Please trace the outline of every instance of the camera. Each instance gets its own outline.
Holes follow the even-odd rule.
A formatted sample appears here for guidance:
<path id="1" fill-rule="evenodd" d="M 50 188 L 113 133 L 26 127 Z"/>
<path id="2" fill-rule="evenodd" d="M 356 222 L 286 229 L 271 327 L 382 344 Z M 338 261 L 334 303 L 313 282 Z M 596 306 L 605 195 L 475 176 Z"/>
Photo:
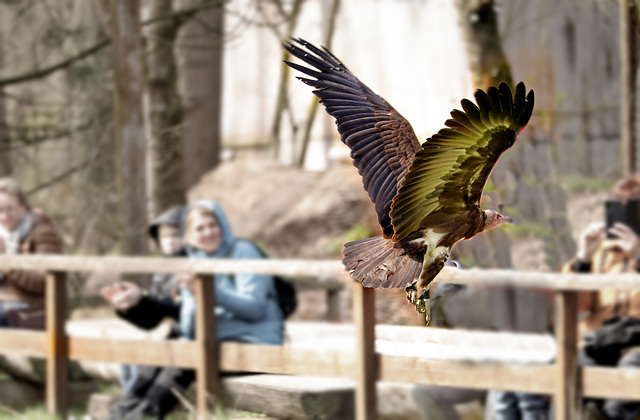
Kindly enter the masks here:
<path id="1" fill-rule="evenodd" d="M 616 223 L 622 223 L 632 228 L 635 233 L 640 236 L 640 200 L 636 199 L 625 202 L 611 199 L 605 202 L 605 209 L 606 227 L 607 231 Z M 611 239 L 615 239 L 615 236 L 607 233 L 607 238 Z"/>

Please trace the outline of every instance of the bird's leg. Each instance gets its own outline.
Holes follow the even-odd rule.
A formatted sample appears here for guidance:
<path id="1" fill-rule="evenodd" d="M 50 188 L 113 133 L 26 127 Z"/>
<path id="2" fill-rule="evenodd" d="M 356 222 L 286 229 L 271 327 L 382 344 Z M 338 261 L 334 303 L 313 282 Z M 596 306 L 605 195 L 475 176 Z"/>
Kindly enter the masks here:
<path id="1" fill-rule="evenodd" d="M 425 323 L 427 326 L 430 322 L 431 316 L 431 306 L 429 288 L 426 288 L 417 300 L 415 304 L 416 310 L 420 313 L 425 313 Z"/>
<path id="2" fill-rule="evenodd" d="M 427 326 L 430 322 L 431 314 L 430 295 L 428 287 L 424 289 L 422 293 L 418 296 L 418 292 L 417 282 L 413 282 L 405 288 L 407 294 L 407 298 L 409 302 L 415 306 L 417 312 L 425 314 L 425 319 Z"/>
<path id="3" fill-rule="evenodd" d="M 407 299 L 410 303 L 415 305 L 417 301 L 418 296 L 417 293 L 418 293 L 417 286 L 417 281 L 414 281 L 414 282 L 408 285 L 405 289 L 407 295 Z"/>

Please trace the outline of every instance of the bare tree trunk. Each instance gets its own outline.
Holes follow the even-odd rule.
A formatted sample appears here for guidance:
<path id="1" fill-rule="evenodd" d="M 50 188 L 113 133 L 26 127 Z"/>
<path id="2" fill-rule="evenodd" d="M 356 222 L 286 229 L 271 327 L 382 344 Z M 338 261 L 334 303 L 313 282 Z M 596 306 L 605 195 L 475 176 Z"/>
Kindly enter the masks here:
<path id="1" fill-rule="evenodd" d="M 147 42 L 146 67 L 146 78 L 149 109 L 148 113 L 151 138 L 151 159 L 152 163 L 151 180 L 154 213 L 158 213 L 174 204 L 184 204 L 186 197 L 184 158 L 184 149 L 182 137 L 182 105 L 178 90 L 176 62 L 174 50 L 179 24 L 176 19 L 163 19 L 149 25 L 146 35 Z M 150 3 L 150 19 L 172 15 L 172 0 L 155 0 Z"/>
<path id="2" fill-rule="evenodd" d="M 285 111 L 288 107 L 287 99 L 288 89 L 288 82 L 290 67 L 283 62 L 290 60 L 290 54 L 287 50 L 282 49 L 279 86 L 276 102 L 276 107 L 272 129 L 270 142 L 272 145 L 274 155 L 277 159 L 279 156 L 280 145 L 281 123 L 282 118 Z M 280 12 L 283 18 L 287 19 L 287 26 L 286 31 L 281 40 L 288 40 L 293 34 L 295 30 L 304 0 L 295 0 L 291 7 L 291 11 L 288 13 L 280 6 Z"/>
<path id="3" fill-rule="evenodd" d="M 179 30 L 176 54 L 178 58 L 179 86 L 184 106 L 183 129 L 184 153 L 185 166 L 184 170 L 186 187 L 188 188 L 196 184 L 203 174 L 216 167 L 220 163 L 221 133 L 222 94 L 224 30 L 224 10 L 222 1 L 217 1 L 218 6 L 198 13 Z M 201 3 L 194 0 L 178 0 L 179 9 L 189 8 Z"/>
<path id="4" fill-rule="evenodd" d="M 308 115 L 308 119 L 305 128 L 301 142 L 301 150 L 298 162 L 298 167 L 302 168 L 304 166 L 307 150 L 310 139 L 311 132 L 317 111 L 319 101 L 317 97 L 313 96 Z M 327 19 L 327 24 L 324 41 L 323 45 L 328 49 L 331 50 L 336 18 L 338 14 L 340 4 L 340 0 L 332 0 L 332 1 Z"/>
<path id="5" fill-rule="evenodd" d="M 457 0 L 456 3 L 461 27 L 466 44 L 474 86 L 483 89 L 503 81 L 513 86 L 510 69 L 502 48 L 498 25 L 498 20 L 495 12 L 493 0 Z M 512 262 L 508 250 L 510 246 L 510 238 L 501 231 L 496 234 L 482 235 L 475 240 L 458 246 L 460 252 L 473 254 L 472 258 L 478 266 L 487 267 L 512 267 Z M 496 191 L 497 202 L 502 203 L 501 193 Z M 491 182 L 497 182 L 495 173 L 491 175 Z"/>
<path id="6" fill-rule="evenodd" d="M 4 92 L 0 87 L 0 176 L 8 176 L 12 175 L 13 169 L 11 161 L 10 142 L 9 133 L 7 127 L 7 116 Z"/>
<path id="7" fill-rule="evenodd" d="M 112 0 L 114 67 L 115 138 L 120 159 L 118 171 L 120 196 L 122 201 L 122 252 L 129 255 L 141 255 L 147 252 L 146 228 L 147 224 L 146 210 L 145 165 L 145 139 L 143 125 L 142 100 L 143 86 L 142 43 L 139 14 L 140 6 L 138 0 Z"/>
<path id="8" fill-rule="evenodd" d="M 0 176 L 10 176 L 13 172 L 13 168 L 11 162 L 11 158 L 9 134 L 7 117 L 7 113 L 5 96 L 5 92 L 4 88 L 0 88 Z M 5 24 L 9 20 L 4 12 L 1 18 L 0 16 L 0 23 Z M 4 34 L 0 32 L 0 46 L 2 46 L 4 51 Z M 4 64 L 2 69 L 4 73 Z"/>
<path id="9" fill-rule="evenodd" d="M 621 161 L 622 175 L 628 176 L 638 171 L 637 155 L 638 151 L 637 138 L 635 131 L 636 97 L 637 86 L 636 82 L 638 63 L 636 51 L 638 46 L 638 7 L 637 2 L 629 0 L 619 0 L 620 8 L 620 15 L 619 19 L 620 25 L 621 93 Z"/>
<path id="10" fill-rule="evenodd" d="M 505 82 L 513 87 L 510 67 L 503 50 L 498 25 L 498 18 L 494 6 L 494 0 L 457 0 L 456 5 L 458 9 L 461 25 L 466 41 L 475 87 L 485 89 L 490 86 L 496 85 L 500 82 Z"/>

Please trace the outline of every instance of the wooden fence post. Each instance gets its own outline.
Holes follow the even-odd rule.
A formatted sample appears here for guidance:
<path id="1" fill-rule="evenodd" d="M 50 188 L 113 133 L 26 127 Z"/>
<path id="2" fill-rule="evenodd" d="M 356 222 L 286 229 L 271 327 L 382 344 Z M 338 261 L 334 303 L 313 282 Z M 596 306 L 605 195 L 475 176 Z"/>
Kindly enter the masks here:
<path id="1" fill-rule="evenodd" d="M 68 344 L 65 329 L 65 324 L 67 312 L 67 298 L 65 278 L 65 273 L 59 272 L 48 272 L 46 278 L 46 323 L 47 345 L 47 360 L 46 392 L 47 408 L 50 414 L 54 414 L 61 418 L 66 418 L 68 409 Z"/>
<path id="2" fill-rule="evenodd" d="M 198 274 L 195 287 L 196 309 L 196 328 L 195 339 L 198 345 L 198 366 L 196 370 L 198 419 L 203 420 L 207 418 L 209 413 L 214 413 L 217 393 L 218 371 L 218 352 L 216 330 L 216 323 L 214 311 L 215 305 L 215 297 L 214 276 L 210 274 Z"/>
<path id="3" fill-rule="evenodd" d="M 577 420 L 581 418 L 581 377 L 577 357 L 577 292 L 558 290 L 555 297 L 556 317 L 555 331 L 557 347 L 556 363 L 557 371 L 556 375 L 555 404 L 555 420 Z"/>
<path id="4" fill-rule="evenodd" d="M 356 420 L 377 420 L 377 406 L 376 383 L 378 375 L 377 357 L 375 351 L 375 310 L 374 289 L 365 287 L 360 282 L 354 282 L 353 312 L 357 338 L 356 381 L 355 400 Z"/>

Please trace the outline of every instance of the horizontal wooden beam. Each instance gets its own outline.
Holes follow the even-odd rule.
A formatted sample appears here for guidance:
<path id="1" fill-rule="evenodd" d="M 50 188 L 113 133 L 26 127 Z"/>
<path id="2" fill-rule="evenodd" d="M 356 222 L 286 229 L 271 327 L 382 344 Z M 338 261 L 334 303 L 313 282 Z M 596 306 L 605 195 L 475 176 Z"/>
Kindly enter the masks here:
<path id="1" fill-rule="evenodd" d="M 271 346 L 252 344 L 230 343 L 222 343 L 221 348 L 220 370 L 229 371 L 241 371 L 320 376 L 354 377 L 356 356 L 352 349 L 315 351 L 304 348 L 298 348 L 283 346 Z"/>
<path id="2" fill-rule="evenodd" d="M 571 290 L 575 291 L 588 290 L 614 289 L 623 290 L 640 290 L 640 274 L 595 274 L 573 273 L 553 273 L 518 271 L 506 269 L 492 269 L 488 270 L 476 268 L 461 270 L 456 268 L 446 267 L 433 281 L 440 282 L 494 286 L 504 286 L 539 289 L 562 290 Z"/>
<path id="3" fill-rule="evenodd" d="M 554 377 L 555 367 L 551 365 L 535 365 L 470 362 L 379 354 L 380 380 L 484 389 L 506 389 L 548 394 L 554 389 Z M 349 349 L 322 351 L 290 347 L 235 343 L 222 343 L 221 348 L 220 370 L 323 376 L 353 377 L 355 370 L 355 353 Z M 196 364 L 194 342 L 174 340 L 130 340 L 69 337 L 70 358 L 74 360 L 172 366 L 192 369 Z M 640 399 L 640 370 L 590 367 L 581 369 L 584 396 L 606 398 Z M 46 355 L 46 333 L 37 331 L 2 329 L 0 333 L 0 353 L 42 358 Z"/>
<path id="4" fill-rule="evenodd" d="M 156 257 L 93 257 L 57 255 L 0 255 L 0 269 L 26 269 L 77 272 L 139 273 L 162 272 L 185 272 L 209 274 L 220 273 L 240 273 L 277 274 L 289 276 L 341 276 L 345 274 L 344 267 L 340 261 L 334 260 L 284 260 L 266 259 L 254 260 L 168 258 Z"/>
<path id="5" fill-rule="evenodd" d="M 591 397 L 604 398 L 629 399 L 640 400 L 640 370 L 636 369 L 626 369 L 595 367 L 590 367 L 586 368 L 582 368 L 582 382 L 583 396 Z"/>
<path id="6" fill-rule="evenodd" d="M 102 362 L 134 364 L 188 368 L 193 368 L 197 366 L 196 355 L 196 345 L 194 341 L 172 340 L 137 340 L 105 339 L 81 337 L 70 337 L 68 342 L 70 359 L 81 361 L 98 361 Z"/>
<path id="7" fill-rule="evenodd" d="M 31 357 L 45 358 L 47 353 L 47 334 L 43 331 L 36 331 L 2 328 L 0 331 L 0 354 L 8 354 Z"/>
<path id="8" fill-rule="evenodd" d="M 379 355 L 380 361 L 380 381 L 404 382 L 468 388 L 523 391 L 535 393 L 548 394 L 553 392 L 555 368 L 553 365 L 530 365 L 506 364 L 486 362 L 473 362 L 386 355 Z"/>
<path id="9" fill-rule="evenodd" d="M 279 260 L 273 259 L 251 260 L 205 259 L 144 257 L 100 257 L 53 255 L 0 255 L 0 270 L 9 269 L 26 269 L 81 272 L 139 273 L 160 272 L 229 273 L 278 274 L 288 276 L 331 276 L 340 277 L 346 275 L 342 263 L 336 260 Z M 435 282 L 497 286 L 506 286 L 562 290 L 597 290 L 604 289 L 635 290 L 640 288 L 640 274 L 595 274 L 530 272 L 501 269 L 459 269 L 447 267 L 436 277 Z"/>

